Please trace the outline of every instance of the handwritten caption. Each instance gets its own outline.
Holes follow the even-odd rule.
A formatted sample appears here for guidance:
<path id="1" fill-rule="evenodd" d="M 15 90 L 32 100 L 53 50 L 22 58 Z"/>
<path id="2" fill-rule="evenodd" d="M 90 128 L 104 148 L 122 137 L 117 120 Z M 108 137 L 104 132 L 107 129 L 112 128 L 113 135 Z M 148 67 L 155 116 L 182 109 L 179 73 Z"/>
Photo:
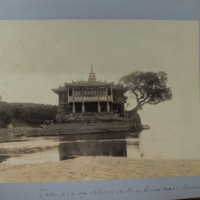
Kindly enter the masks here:
<path id="1" fill-rule="evenodd" d="M 141 189 L 142 188 L 137 188 L 129 186 L 127 188 L 123 189 L 118 189 L 114 188 L 106 190 L 105 189 L 87 190 L 78 190 L 64 189 L 58 192 L 59 191 L 52 191 L 47 188 L 40 188 L 38 191 L 38 198 L 41 199 L 49 199 L 51 198 L 55 200 L 63 200 L 68 199 L 71 197 L 94 196 L 107 195 L 132 194 L 136 193 L 138 194 L 142 193 L 159 192 L 169 192 L 181 190 L 200 190 L 200 185 L 197 184 L 193 185 L 185 184 L 181 186 L 171 187 L 163 187 L 147 185 L 147 186 Z"/>

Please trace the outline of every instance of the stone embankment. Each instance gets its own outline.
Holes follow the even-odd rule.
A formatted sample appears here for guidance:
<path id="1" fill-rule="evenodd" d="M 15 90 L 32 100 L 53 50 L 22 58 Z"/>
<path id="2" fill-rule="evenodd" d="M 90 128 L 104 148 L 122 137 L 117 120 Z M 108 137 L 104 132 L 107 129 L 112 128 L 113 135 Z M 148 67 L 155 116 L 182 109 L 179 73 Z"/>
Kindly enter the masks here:
<path id="1" fill-rule="evenodd" d="M 124 121 L 126 120 L 122 121 L 117 121 L 97 122 L 77 122 L 69 123 L 53 124 L 46 126 L 45 126 L 42 128 L 37 128 L 31 129 L 26 133 L 28 137 L 29 136 L 36 136 L 55 135 L 53 136 L 60 135 L 65 135 L 78 134 L 95 133 L 99 133 L 118 132 L 122 132 L 130 130 L 132 127 L 132 123 L 130 120 Z"/>
<path id="2" fill-rule="evenodd" d="M 5 129 L 0 129 L 0 135 L 7 135 L 9 134 L 17 136 L 22 136 L 27 135 L 28 132 L 33 130 L 36 129 L 31 127 L 25 126 L 27 127 L 14 127 L 11 129 L 6 128 L 8 129 L 3 128 Z"/>

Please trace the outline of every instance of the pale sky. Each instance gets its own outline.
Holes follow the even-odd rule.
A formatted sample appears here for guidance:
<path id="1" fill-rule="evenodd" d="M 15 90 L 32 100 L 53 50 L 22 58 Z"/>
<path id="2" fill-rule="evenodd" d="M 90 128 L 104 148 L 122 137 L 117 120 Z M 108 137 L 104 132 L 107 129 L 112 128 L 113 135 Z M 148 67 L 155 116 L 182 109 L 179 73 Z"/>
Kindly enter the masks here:
<path id="1" fill-rule="evenodd" d="M 91 64 L 93 65 L 97 80 L 117 82 L 121 76 L 128 74 L 137 70 L 154 72 L 165 71 L 168 75 L 169 80 L 168 84 L 171 88 L 173 93 L 173 100 L 154 106 L 144 106 L 144 110 L 141 113 L 143 119 L 154 119 L 159 118 L 177 120 L 175 119 L 194 120 L 199 119 L 199 21 L 178 21 L 124 20 L 73 20 L 41 21 L 0 21 L 0 91 L 3 101 L 12 102 L 31 102 L 58 105 L 57 95 L 50 90 L 56 88 L 64 83 L 79 79 L 87 80 Z"/>

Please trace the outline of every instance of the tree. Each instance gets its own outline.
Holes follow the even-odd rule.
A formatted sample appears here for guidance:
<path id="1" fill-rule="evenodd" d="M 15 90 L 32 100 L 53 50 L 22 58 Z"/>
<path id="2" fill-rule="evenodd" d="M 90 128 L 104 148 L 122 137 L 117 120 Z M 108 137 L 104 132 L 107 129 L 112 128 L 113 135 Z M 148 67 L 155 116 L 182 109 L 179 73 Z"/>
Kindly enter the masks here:
<path id="1" fill-rule="evenodd" d="M 4 102 L 0 102 L 0 128 L 5 128 L 11 123 L 12 119 L 12 117 L 8 104 Z"/>
<path id="2" fill-rule="evenodd" d="M 166 86 L 168 80 L 167 75 L 165 72 L 160 72 L 156 73 L 152 72 L 144 72 L 138 71 L 124 76 L 118 81 L 122 84 L 131 92 L 135 95 L 137 103 L 136 107 L 132 110 L 135 114 L 136 113 L 146 104 L 156 105 L 157 104 L 163 102 L 167 100 L 171 100 L 172 98 L 172 93 L 171 88 L 167 87 L 167 84 Z"/>

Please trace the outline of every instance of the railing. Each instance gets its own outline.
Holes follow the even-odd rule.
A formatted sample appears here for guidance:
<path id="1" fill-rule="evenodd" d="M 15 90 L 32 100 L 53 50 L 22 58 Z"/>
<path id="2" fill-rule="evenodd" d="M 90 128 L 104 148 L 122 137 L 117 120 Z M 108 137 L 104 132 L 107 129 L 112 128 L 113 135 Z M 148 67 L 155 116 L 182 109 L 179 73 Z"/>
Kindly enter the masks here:
<path id="1" fill-rule="evenodd" d="M 59 99 L 59 104 L 66 104 L 67 102 L 67 100 Z"/>
<path id="2" fill-rule="evenodd" d="M 74 101 L 75 102 L 87 102 L 102 101 L 112 101 L 112 96 L 98 96 L 100 97 L 96 96 L 77 96 L 73 97 L 69 97 L 69 103 Z"/>

